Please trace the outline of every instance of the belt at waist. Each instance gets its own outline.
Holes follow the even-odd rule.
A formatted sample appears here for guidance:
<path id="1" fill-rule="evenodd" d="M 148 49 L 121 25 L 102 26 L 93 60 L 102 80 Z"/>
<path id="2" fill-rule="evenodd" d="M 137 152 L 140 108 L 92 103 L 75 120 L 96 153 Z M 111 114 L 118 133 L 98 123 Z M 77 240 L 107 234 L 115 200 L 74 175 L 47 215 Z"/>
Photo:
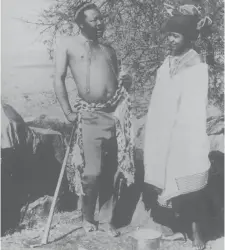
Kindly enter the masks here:
<path id="1" fill-rule="evenodd" d="M 88 111 L 80 111 L 81 116 L 83 123 L 87 124 L 91 124 L 99 126 L 105 125 L 111 127 L 111 126 L 115 126 L 115 121 L 113 115 L 113 113 L 108 113 L 100 111 L 96 111 L 92 112 Z"/>

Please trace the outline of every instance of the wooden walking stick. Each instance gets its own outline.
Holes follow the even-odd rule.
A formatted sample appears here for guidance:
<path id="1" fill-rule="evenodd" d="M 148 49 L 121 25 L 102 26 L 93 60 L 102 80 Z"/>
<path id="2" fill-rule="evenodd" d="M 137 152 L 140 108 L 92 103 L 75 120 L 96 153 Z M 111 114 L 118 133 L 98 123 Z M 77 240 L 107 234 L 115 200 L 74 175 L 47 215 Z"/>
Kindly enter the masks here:
<path id="1" fill-rule="evenodd" d="M 68 144 L 64 159 L 63 163 L 59 177 L 57 185 L 55 191 L 53 201 L 51 205 L 51 207 L 47 223 L 45 229 L 44 235 L 41 243 L 43 244 L 47 244 L 48 240 L 49 233 L 52 220 L 55 208 L 56 203 L 58 196 L 60 188 L 64 174 L 68 157 L 69 155 L 70 148 L 72 140 L 75 130 L 75 124 L 72 129 L 71 135 L 70 137 L 69 144 Z"/>
<path id="2" fill-rule="evenodd" d="M 60 188 L 64 174 L 68 157 L 69 155 L 70 148 L 73 136 L 74 136 L 75 128 L 76 125 L 74 125 L 72 130 L 69 142 L 64 158 L 60 174 L 58 180 L 54 195 L 52 204 L 51 205 L 50 212 L 49 214 L 47 223 L 45 227 L 44 235 L 43 237 L 40 245 L 35 245 L 32 247 L 37 247 L 42 245 L 46 245 L 48 242 L 48 238 L 50 230 L 50 227 L 51 225 L 54 212 L 56 203 L 58 196 Z"/>

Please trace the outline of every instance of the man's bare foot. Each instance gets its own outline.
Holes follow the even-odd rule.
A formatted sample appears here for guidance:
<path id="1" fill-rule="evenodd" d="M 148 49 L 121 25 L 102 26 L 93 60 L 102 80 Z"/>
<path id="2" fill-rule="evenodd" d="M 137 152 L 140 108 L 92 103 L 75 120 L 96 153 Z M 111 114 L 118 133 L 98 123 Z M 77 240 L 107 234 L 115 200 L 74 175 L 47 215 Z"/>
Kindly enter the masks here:
<path id="1" fill-rule="evenodd" d="M 202 250 L 205 249 L 206 246 L 205 243 L 202 238 L 200 234 L 199 227 L 197 223 L 195 222 L 193 222 L 192 225 L 193 240 L 192 244 L 194 249 L 198 250 Z"/>
<path id="2" fill-rule="evenodd" d="M 87 233 L 95 231 L 97 231 L 97 223 L 91 223 L 85 220 L 83 222 L 83 228 L 85 231 Z"/>
<path id="3" fill-rule="evenodd" d="M 186 235 L 185 235 L 181 233 L 174 233 L 176 234 L 168 235 L 163 235 L 161 239 L 163 240 L 170 241 L 186 241 L 187 239 L 186 240 Z"/>
<path id="4" fill-rule="evenodd" d="M 106 224 L 99 226 L 99 230 L 105 232 L 109 235 L 113 237 L 117 237 L 120 236 L 121 233 L 118 231 L 117 231 L 115 227 L 109 223 L 106 223 Z"/>

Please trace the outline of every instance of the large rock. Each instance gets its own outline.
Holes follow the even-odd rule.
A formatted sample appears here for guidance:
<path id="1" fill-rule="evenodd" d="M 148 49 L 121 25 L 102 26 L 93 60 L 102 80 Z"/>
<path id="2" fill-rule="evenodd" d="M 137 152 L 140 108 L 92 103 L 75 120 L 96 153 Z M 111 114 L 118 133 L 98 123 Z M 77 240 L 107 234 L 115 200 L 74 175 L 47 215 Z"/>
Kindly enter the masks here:
<path id="1" fill-rule="evenodd" d="M 65 118 L 66 117 L 59 117 L 42 115 L 40 117 L 32 118 L 33 117 L 25 119 L 27 125 L 31 127 L 41 128 L 46 129 L 48 129 L 59 132 L 62 136 L 68 139 L 68 138 L 70 135 L 72 128 L 72 124 L 68 122 Z"/>
<path id="2" fill-rule="evenodd" d="M 7 230 L 16 226 L 21 219 L 20 214 L 21 207 L 28 202 L 28 204 L 45 195 L 53 196 L 56 186 L 65 152 L 66 142 L 66 138 L 70 135 L 71 125 L 57 119 L 49 119 L 43 116 L 32 121 L 25 123 L 21 116 L 9 105 L 4 105 L 6 109 L 5 115 L 7 128 L 2 132 L 9 143 L 3 145 L 10 145 L 6 148 L 2 148 L 2 202 L 2 218 L 4 218 L 2 232 L 3 233 Z M 62 209 L 67 209 L 71 210 L 76 208 L 77 197 L 69 193 L 67 180 L 64 177 L 60 193 L 61 201 L 59 204 Z"/>
<path id="3" fill-rule="evenodd" d="M 66 121 L 55 117 L 42 116 L 33 120 L 28 121 L 27 123 L 32 131 L 34 136 L 34 141 L 38 141 L 36 148 L 35 155 L 35 162 L 36 166 L 35 171 L 35 175 L 39 177 L 36 182 L 36 186 L 34 189 L 33 195 L 35 195 L 35 190 L 38 195 L 36 195 L 37 198 L 42 196 L 47 195 L 53 196 L 57 183 L 65 153 L 66 148 L 69 137 L 72 129 L 72 125 L 65 122 Z M 66 176 L 66 174 L 64 174 L 59 196 L 60 197 L 59 204 L 59 210 L 73 210 L 77 208 L 77 204 L 78 198 L 77 196 L 69 192 L 68 183 Z M 42 186 L 38 183 L 42 177 Z"/>
<path id="4" fill-rule="evenodd" d="M 20 209 L 26 201 L 31 181 L 32 163 L 32 150 L 29 146 L 29 136 L 31 132 L 20 115 L 18 114 L 16 110 L 9 105 L 3 103 L 1 108 L 2 114 L 2 122 L 3 126 L 1 132 L 2 143 L 1 146 L 1 180 L 2 190 L 1 195 L 2 209 L 2 234 L 7 230 L 15 226 L 18 222 L 20 218 Z"/>
<path id="5" fill-rule="evenodd" d="M 29 127 L 32 133 L 32 138 L 33 154 L 35 154 L 38 152 L 38 148 L 45 146 L 47 150 L 46 152 L 48 155 L 53 154 L 60 164 L 62 162 L 64 157 L 65 151 L 66 141 L 65 143 L 65 138 L 60 132 L 52 130 L 53 129 L 48 129 L 33 127 Z"/>
<path id="6" fill-rule="evenodd" d="M 45 219 L 46 221 L 46 217 L 48 217 L 52 202 L 53 199 L 54 198 L 46 195 L 45 196 L 40 198 L 29 204 L 21 209 L 21 216 L 23 219 L 22 224 L 26 227 L 31 228 L 38 223 L 38 220 Z M 56 202 L 55 213 L 58 209 L 57 203 Z"/>

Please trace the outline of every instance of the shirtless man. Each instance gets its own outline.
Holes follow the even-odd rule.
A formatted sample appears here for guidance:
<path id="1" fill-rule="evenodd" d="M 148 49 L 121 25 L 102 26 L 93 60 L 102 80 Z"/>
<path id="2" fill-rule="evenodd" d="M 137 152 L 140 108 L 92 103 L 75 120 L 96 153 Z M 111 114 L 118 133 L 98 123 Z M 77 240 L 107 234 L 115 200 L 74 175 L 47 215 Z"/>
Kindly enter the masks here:
<path id="1" fill-rule="evenodd" d="M 84 111 L 79 112 L 76 108 L 72 109 L 68 100 L 68 94 L 65 85 L 65 78 L 69 67 L 77 87 L 79 97 L 87 106 L 90 104 L 100 104 L 103 106 L 113 98 L 118 88 L 118 66 L 116 54 L 112 47 L 99 43 L 99 38 L 103 36 L 104 26 L 101 14 L 96 5 L 92 4 L 83 4 L 78 10 L 74 18 L 80 29 L 79 35 L 67 37 L 62 39 L 57 48 L 56 55 L 56 67 L 54 87 L 58 99 L 64 113 L 69 122 L 76 122 L 79 114 L 81 114 L 82 120 L 82 139 L 85 162 L 85 167 L 82 173 L 82 186 L 84 194 L 82 200 L 83 225 L 86 231 L 91 231 L 97 229 L 97 224 L 94 219 L 94 213 L 97 198 L 99 194 L 99 204 L 100 212 L 109 214 L 103 218 L 108 232 L 117 237 L 118 233 L 112 225 L 112 217 L 114 212 L 113 191 L 113 179 L 117 169 L 116 155 L 117 147 L 115 125 L 115 121 L 112 117 L 112 113 L 116 108 L 117 105 L 107 105 L 99 111 L 94 112 Z M 119 80 L 126 87 L 131 85 L 131 77 L 125 76 Z M 104 172 L 104 179 L 102 177 Z"/>

